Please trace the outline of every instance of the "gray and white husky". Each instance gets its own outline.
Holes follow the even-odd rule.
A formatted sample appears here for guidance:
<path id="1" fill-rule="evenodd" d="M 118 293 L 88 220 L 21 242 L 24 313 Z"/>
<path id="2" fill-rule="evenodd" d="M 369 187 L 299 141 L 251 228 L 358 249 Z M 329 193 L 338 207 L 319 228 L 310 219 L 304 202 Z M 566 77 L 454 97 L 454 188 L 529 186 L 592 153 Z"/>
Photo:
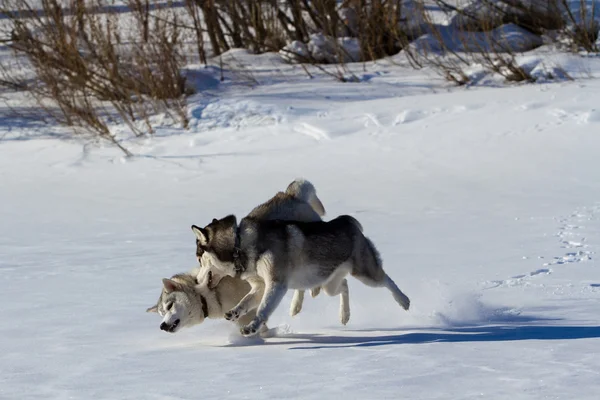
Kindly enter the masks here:
<path id="1" fill-rule="evenodd" d="M 237 277 L 224 277 L 218 270 L 213 274 L 212 262 L 201 263 L 205 251 L 197 239 L 196 255 L 201 266 L 174 276 L 170 279 L 163 279 L 163 289 L 156 305 L 147 309 L 148 312 L 158 312 L 163 318 L 159 328 L 168 332 L 175 332 L 182 328 L 203 322 L 205 318 L 222 318 L 225 312 L 238 303 L 251 289 L 249 283 Z M 279 192 L 269 200 L 253 209 L 248 216 L 259 219 L 273 219 L 309 221 L 320 221 L 325 212 L 323 205 L 317 196 L 315 188 L 308 180 L 297 179 L 289 184 L 285 192 Z M 219 246 L 215 251 L 225 264 L 233 259 L 234 246 L 228 247 L 226 242 L 214 240 Z M 293 316 L 301 311 L 304 295 L 304 290 L 297 290 L 294 295 L 289 313 Z M 349 317 L 348 298 L 343 303 L 348 312 L 341 322 L 346 323 Z M 262 296 L 262 291 L 258 283 L 253 290 L 258 297 Z M 312 288 L 312 295 L 316 297 L 320 288 Z M 198 237 L 199 228 L 193 226 L 193 230 Z M 236 301 L 230 307 L 226 306 L 231 301 Z M 208 229 L 204 234 L 212 236 Z"/>
<path id="2" fill-rule="evenodd" d="M 256 315 L 250 323 L 241 329 L 243 336 L 251 336 L 262 330 L 264 325 L 289 289 L 302 290 L 320 286 L 330 296 L 347 293 L 348 289 L 345 277 L 350 274 L 368 286 L 389 288 L 395 301 L 405 310 L 409 310 L 410 300 L 384 271 L 379 253 L 372 242 L 363 235 L 360 223 L 351 216 L 344 215 L 328 222 L 309 222 L 274 220 L 260 220 L 250 217 L 243 218 L 238 226 L 235 216 L 231 215 L 212 223 L 219 230 L 207 228 L 200 231 L 199 241 L 205 252 L 203 259 L 208 255 L 216 259 L 219 243 L 225 242 L 230 246 L 236 244 L 232 263 L 216 263 L 215 267 L 221 268 L 221 273 L 231 277 L 238 276 L 250 283 L 252 289 L 238 304 L 225 315 L 226 319 L 236 321 L 256 309 Z"/>
<path id="3" fill-rule="evenodd" d="M 321 217 L 325 215 L 325 209 L 317 195 L 314 186 L 307 180 L 299 178 L 289 184 L 285 192 L 279 192 L 269 200 L 253 209 L 246 218 L 258 221 L 277 220 L 311 222 L 322 221 Z M 233 270 L 233 260 L 235 247 L 235 230 L 227 220 L 214 219 L 204 229 L 192 224 L 192 229 L 196 236 L 196 255 L 202 267 L 201 271 L 197 278 L 200 283 L 205 283 L 208 272 L 211 271 L 211 285 L 218 285 L 220 279 L 225 275 L 234 276 L 223 272 Z M 342 282 L 343 289 L 340 293 L 340 322 L 344 325 L 348 323 L 350 316 L 348 284 L 344 278 Z M 295 291 L 290 308 L 290 315 L 294 316 L 300 312 L 303 304 L 305 290 L 301 289 Z M 261 279 L 248 278 L 252 286 L 250 299 L 260 301 L 264 285 Z M 321 289 L 318 285 L 309 288 L 313 297 L 318 295 Z M 250 307 L 259 305 L 250 303 Z"/>

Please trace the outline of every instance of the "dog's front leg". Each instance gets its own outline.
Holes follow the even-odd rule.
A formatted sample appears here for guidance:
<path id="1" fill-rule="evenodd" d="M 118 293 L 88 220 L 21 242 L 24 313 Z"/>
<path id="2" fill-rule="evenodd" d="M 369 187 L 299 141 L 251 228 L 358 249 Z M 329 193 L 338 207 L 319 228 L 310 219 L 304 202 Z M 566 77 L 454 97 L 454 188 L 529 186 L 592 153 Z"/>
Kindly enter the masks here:
<path id="1" fill-rule="evenodd" d="M 250 311 L 256 309 L 259 305 L 264 295 L 264 289 L 265 285 L 263 280 L 258 277 L 248 280 L 248 282 L 251 286 L 249 293 L 241 299 L 237 305 L 225 314 L 225 319 L 236 322 L 241 316 L 246 314 Z"/>
<path id="2" fill-rule="evenodd" d="M 290 309 L 290 314 L 292 317 L 296 315 L 301 311 L 303 304 L 304 297 L 305 291 L 303 290 L 295 290 Z"/>
<path id="3" fill-rule="evenodd" d="M 273 312 L 277 307 L 285 295 L 288 289 L 284 283 L 270 281 L 266 283 L 265 293 L 261 302 L 258 308 L 256 317 L 247 325 L 241 329 L 242 335 L 247 337 L 255 335 L 260 329 L 262 325 L 266 323 Z"/>

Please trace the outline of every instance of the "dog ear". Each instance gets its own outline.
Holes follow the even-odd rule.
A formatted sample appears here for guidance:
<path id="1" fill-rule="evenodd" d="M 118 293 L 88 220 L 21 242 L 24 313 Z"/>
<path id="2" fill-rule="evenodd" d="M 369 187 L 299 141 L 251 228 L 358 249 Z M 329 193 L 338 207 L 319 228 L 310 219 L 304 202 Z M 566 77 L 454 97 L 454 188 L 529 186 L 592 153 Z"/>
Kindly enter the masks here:
<path id="1" fill-rule="evenodd" d="M 146 310 L 146 312 L 149 312 L 158 313 L 158 305 L 155 305 L 151 307 Z"/>
<path id="2" fill-rule="evenodd" d="M 191 228 L 194 233 L 199 241 L 201 245 L 206 245 L 208 242 L 208 235 L 206 230 L 195 225 L 192 225 Z"/>
<path id="3" fill-rule="evenodd" d="M 231 214 L 222 219 L 222 220 L 226 227 L 237 227 L 237 219 L 235 215 Z"/>
<path id="4" fill-rule="evenodd" d="M 213 219 L 211 223 L 214 223 L 212 224 L 217 223 L 219 222 L 218 219 L 214 218 Z"/>
<path id="5" fill-rule="evenodd" d="M 171 279 L 163 278 L 162 282 L 167 293 L 169 293 L 180 290 L 181 288 L 179 284 Z"/>

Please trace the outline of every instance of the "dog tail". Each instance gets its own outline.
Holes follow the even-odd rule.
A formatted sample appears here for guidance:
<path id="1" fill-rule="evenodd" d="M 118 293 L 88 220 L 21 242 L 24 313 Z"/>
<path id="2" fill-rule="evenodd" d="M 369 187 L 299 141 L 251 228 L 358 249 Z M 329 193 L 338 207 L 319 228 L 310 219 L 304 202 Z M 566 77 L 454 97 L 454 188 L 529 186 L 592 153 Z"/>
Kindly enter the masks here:
<path id="1" fill-rule="evenodd" d="M 317 197 L 316 190 L 312 183 L 302 178 L 297 178 L 287 186 L 286 193 L 292 196 L 309 204 L 317 214 L 322 218 L 325 214 L 325 210 L 323 205 L 319 198 Z"/>
<path id="2" fill-rule="evenodd" d="M 361 234 L 360 236 L 364 237 L 367 249 L 372 259 L 378 267 L 382 267 L 382 262 L 380 254 L 375 246 L 371 240 L 367 237 L 362 234 L 363 230 L 363 228 L 359 221 L 353 217 L 349 215 L 343 215 L 336 218 L 336 220 L 341 220 L 346 221 L 352 225 L 358 230 Z"/>
<path id="3" fill-rule="evenodd" d="M 353 217 L 349 215 L 342 215 L 334 219 L 337 220 L 344 221 L 349 223 L 360 232 L 363 232 L 363 228 L 359 221 Z"/>

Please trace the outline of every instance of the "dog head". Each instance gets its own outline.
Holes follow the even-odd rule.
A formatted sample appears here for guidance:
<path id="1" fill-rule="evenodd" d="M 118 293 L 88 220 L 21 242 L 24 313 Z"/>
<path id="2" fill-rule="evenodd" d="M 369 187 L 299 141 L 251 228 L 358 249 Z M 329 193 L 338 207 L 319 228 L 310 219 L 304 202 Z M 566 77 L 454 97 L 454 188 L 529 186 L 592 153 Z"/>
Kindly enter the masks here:
<path id="1" fill-rule="evenodd" d="M 170 333 L 174 333 L 185 327 L 189 327 L 203 322 L 206 317 L 202 304 L 201 297 L 195 292 L 194 287 L 196 282 L 194 278 L 190 276 L 180 275 L 169 279 L 163 278 L 163 289 L 156 305 L 147 309 L 147 312 L 153 312 L 157 313 L 163 318 L 160 325 L 160 329 Z"/>
<path id="2" fill-rule="evenodd" d="M 234 253 L 236 241 L 237 221 L 233 214 L 221 219 L 214 219 L 210 224 L 202 228 L 192 224 L 192 230 L 196 237 L 196 256 L 202 267 L 210 269 L 217 275 L 227 275 L 233 277 L 235 276 L 234 258 Z"/>

